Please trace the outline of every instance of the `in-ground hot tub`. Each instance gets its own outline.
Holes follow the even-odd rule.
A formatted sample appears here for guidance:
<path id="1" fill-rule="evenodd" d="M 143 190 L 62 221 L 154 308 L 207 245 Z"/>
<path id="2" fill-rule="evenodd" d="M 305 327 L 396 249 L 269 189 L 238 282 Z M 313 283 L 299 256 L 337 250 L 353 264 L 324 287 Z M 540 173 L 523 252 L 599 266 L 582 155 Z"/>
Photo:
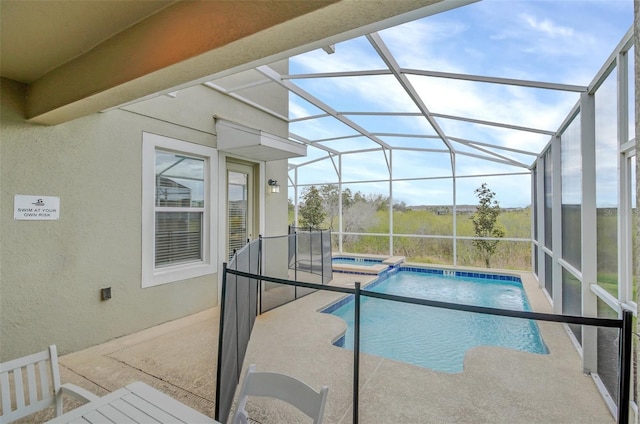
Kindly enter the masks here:
<path id="1" fill-rule="evenodd" d="M 404 262 L 404 257 L 370 257 L 344 254 L 340 254 L 332 257 L 332 264 L 333 272 L 351 273 L 360 274 L 378 274 L 386 270 L 390 267 L 397 265 Z"/>

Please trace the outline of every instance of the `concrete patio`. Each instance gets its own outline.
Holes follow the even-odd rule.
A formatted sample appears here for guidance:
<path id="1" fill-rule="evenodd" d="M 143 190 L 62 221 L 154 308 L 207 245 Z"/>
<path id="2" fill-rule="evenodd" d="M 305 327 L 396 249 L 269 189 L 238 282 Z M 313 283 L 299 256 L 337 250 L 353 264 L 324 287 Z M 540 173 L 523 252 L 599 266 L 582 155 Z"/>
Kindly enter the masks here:
<path id="1" fill-rule="evenodd" d="M 580 359 L 563 328 L 557 324 L 538 323 L 551 353 L 545 356 L 490 347 L 476 348 L 467 353 L 464 372 L 457 374 L 441 373 L 373 356 L 361 355 L 360 423 L 551 423 L 614 423 L 613 418 L 590 377 L 582 375 Z M 214 413 L 219 309 L 215 308 L 191 316 L 161 325 L 81 351 L 60 357 L 62 381 L 75 383 L 99 395 L 103 395 L 134 381 L 143 381 L 211 417 Z M 333 316 L 315 312 L 341 296 L 335 293 L 319 292 L 262 315 L 256 321 L 245 364 L 256 363 L 259 370 L 281 371 L 297 376 L 316 388 L 326 384 L 330 387 L 325 416 L 325 423 L 351 423 L 353 352 L 330 345 L 344 329 L 344 322 Z M 285 407 L 269 408 L 259 400 L 251 403 L 254 410 L 253 418 L 264 423 L 297 422 Z M 549 312 L 548 303 L 530 275 L 522 274 L 530 302 L 536 311 Z M 333 284 L 349 286 L 368 277 L 336 273 Z M 52 416 L 51 410 L 21 422 L 41 422 Z"/>
<path id="2" fill-rule="evenodd" d="M 103 395 L 135 381 L 142 381 L 194 408 L 209 416 L 214 416 L 218 322 L 218 307 L 203 312 L 170 322 L 87 349 L 60 357 L 61 382 L 72 382 L 98 395 Z M 40 423 L 55 416 L 52 409 L 23 419 L 20 423 Z M 79 402 L 69 397 L 65 397 L 65 410 L 78 406 Z"/>

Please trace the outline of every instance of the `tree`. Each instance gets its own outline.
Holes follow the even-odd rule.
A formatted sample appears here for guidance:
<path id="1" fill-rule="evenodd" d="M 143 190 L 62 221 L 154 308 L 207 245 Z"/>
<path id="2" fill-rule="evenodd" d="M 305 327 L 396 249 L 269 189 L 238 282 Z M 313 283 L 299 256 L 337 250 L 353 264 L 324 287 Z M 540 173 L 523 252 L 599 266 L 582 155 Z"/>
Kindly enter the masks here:
<path id="1" fill-rule="evenodd" d="M 288 212 L 289 214 L 293 214 L 294 213 L 294 209 L 295 207 L 291 198 L 288 198 Z"/>
<path id="2" fill-rule="evenodd" d="M 369 228 L 376 225 L 378 221 L 377 211 L 377 207 L 375 203 L 364 201 L 356 202 L 348 208 L 343 210 L 343 231 L 348 232 L 365 232 Z M 353 237 L 347 236 L 345 234 L 345 240 L 349 240 L 353 238 L 357 238 L 357 236 Z"/>
<path id="3" fill-rule="evenodd" d="M 393 210 L 395 211 L 402 212 L 406 212 L 411 210 L 411 209 L 407 207 L 406 203 L 403 201 L 399 202 L 401 203 L 394 203 L 393 206 Z"/>
<path id="4" fill-rule="evenodd" d="M 330 230 L 334 231 L 334 225 L 338 215 L 339 207 L 339 189 L 337 184 L 325 184 L 320 186 L 319 193 L 322 199 L 323 204 L 323 208 L 327 215 L 327 219 Z"/>
<path id="5" fill-rule="evenodd" d="M 336 184 L 326 184 L 321 186 L 319 192 L 323 202 L 323 207 L 327 215 L 327 219 L 329 227 L 332 231 L 336 230 L 337 222 L 339 214 L 339 209 L 340 197 L 339 186 Z M 352 203 L 352 195 L 350 189 L 348 188 L 342 191 L 342 206 L 344 212 Z"/>
<path id="6" fill-rule="evenodd" d="M 300 222 L 301 225 L 315 228 L 319 228 L 323 223 L 327 214 L 323 207 L 323 201 L 318 189 L 314 186 L 307 188 L 303 194 L 303 205 L 299 208 Z"/>
<path id="7" fill-rule="evenodd" d="M 497 218 L 502 213 L 498 202 L 495 198 L 495 193 L 489 189 L 485 182 L 478 188 L 474 192 L 480 201 L 475 213 L 471 217 L 474 227 L 476 236 L 482 238 L 473 241 L 473 245 L 484 259 L 486 267 L 489 268 L 491 256 L 495 253 L 497 245 L 500 241 L 495 239 L 504 237 L 505 233 L 502 227 L 497 224 Z M 488 240 L 483 238 L 495 238 L 492 240 Z"/>
<path id="8" fill-rule="evenodd" d="M 293 225 L 295 218 L 295 206 L 291 198 L 289 198 L 288 201 L 288 223 L 289 225 Z"/>

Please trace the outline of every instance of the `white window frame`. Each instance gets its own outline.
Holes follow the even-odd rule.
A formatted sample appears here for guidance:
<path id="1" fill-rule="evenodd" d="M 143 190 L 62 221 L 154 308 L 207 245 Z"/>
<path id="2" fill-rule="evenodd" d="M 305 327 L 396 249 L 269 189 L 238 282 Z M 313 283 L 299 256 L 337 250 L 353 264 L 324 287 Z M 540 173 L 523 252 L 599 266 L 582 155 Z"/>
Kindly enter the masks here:
<path id="1" fill-rule="evenodd" d="M 217 208 L 212 206 L 216 200 L 218 182 L 215 170 L 218 163 L 217 150 L 210 147 L 178 140 L 164 136 L 143 132 L 142 143 L 142 280 L 141 284 L 142 288 L 146 288 L 216 273 L 217 269 Z M 202 227 L 202 260 L 158 268 L 155 267 L 155 160 L 157 150 L 179 153 L 204 160 L 205 166 L 205 190 L 204 209 Z"/>

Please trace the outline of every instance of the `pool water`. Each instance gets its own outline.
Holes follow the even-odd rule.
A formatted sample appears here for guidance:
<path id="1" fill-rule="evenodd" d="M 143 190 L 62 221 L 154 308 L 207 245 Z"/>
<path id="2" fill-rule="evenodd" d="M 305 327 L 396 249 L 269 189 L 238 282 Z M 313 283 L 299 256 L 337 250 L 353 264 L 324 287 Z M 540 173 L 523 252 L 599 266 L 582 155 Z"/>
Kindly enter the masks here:
<path id="1" fill-rule="evenodd" d="M 442 309 L 371 298 L 361 297 L 361 340 L 360 351 L 444 372 L 454 373 L 462 371 L 464 355 L 470 349 L 477 346 L 498 346 L 540 354 L 548 353 L 535 322 L 530 320 Z M 376 292 L 455 303 L 515 310 L 530 310 L 521 282 L 504 281 L 481 278 L 451 277 L 407 271 L 401 271 L 392 274 L 368 290 Z M 354 302 L 350 301 L 330 312 L 346 321 L 349 328 L 339 344 L 348 349 L 353 349 L 353 328 Z"/>
<path id="2" fill-rule="evenodd" d="M 378 265 L 382 264 L 382 260 L 364 258 L 342 257 L 336 257 L 332 259 L 332 264 L 345 264 L 350 265 L 369 266 Z"/>

